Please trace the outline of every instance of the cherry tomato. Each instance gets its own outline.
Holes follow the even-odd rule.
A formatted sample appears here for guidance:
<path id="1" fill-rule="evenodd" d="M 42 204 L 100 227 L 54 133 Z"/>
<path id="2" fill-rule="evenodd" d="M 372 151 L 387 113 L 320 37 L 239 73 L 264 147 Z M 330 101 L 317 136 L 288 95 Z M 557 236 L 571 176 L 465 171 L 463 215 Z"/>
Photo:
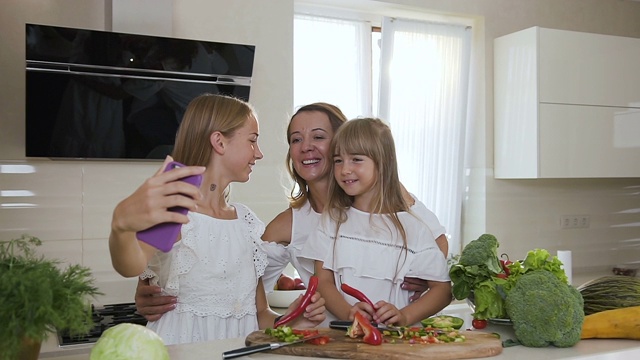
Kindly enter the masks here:
<path id="1" fill-rule="evenodd" d="M 485 320 L 473 319 L 472 324 L 472 326 L 476 329 L 484 329 L 487 325 L 487 320 Z"/>

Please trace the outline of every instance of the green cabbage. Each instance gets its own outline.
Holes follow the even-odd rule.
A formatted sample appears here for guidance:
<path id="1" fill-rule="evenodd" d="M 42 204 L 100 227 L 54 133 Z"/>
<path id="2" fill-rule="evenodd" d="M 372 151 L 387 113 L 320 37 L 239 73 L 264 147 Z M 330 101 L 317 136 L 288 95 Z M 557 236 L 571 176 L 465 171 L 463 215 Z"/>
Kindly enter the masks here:
<path id="1" fill-rule="evenodd" d="M 103 333 L 91 351 L 90 360 L 169 360 L 170 358 L 166 347 L 161 337 L 151 330 L 142 325 L 123 323 L 107 329 Z"/>

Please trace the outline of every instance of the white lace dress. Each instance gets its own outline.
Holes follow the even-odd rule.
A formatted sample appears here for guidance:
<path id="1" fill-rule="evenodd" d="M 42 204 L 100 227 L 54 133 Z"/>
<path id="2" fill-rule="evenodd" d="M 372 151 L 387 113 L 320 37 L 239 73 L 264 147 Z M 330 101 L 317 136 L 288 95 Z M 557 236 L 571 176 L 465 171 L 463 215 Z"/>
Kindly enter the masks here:
<path id="1" fill-rule="evenodd" d="M 156 256 L 150 261 L 148 269 L 140 276 L 142 279 L 149 278 L 151 283 L 162 287 L 165 293 L 179 297 L 177 307 L 172 311 L 166 313 L 157 321 L 148 323 L 147 327 L 159 334 L 167 345 L 174 344 L 209 341 L 216 339 L 243 337 L 258 329 L 255 300 L 257 281 L 262 276 L 267 265 L 267 257 L 262 249 L 260 237 L 264 231 L 264 225 L 250 209 L 243 205 L 233 203 L 237 213 L 237 219 L 231 220 L 216 219 L 206 215 L 194 212 L 188 214 L 190 222 L 182 226 L 182 239 L 174 244 L 173 249 L 167 253 L 157 252 Z"/>

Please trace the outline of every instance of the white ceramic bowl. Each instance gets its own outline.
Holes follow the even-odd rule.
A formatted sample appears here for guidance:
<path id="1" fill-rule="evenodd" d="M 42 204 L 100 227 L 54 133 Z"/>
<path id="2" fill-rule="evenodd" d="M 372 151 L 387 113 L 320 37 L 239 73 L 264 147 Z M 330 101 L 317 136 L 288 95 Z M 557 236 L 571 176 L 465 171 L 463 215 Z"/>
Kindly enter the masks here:
<path id="1" fill-rule="evenodd" d="M 291 303 L 301 295 L 307 291 L 305 290 L 275 290 L 267 295 L 267 299 L 270 307 L 284 308 L 288 308 Z"/>

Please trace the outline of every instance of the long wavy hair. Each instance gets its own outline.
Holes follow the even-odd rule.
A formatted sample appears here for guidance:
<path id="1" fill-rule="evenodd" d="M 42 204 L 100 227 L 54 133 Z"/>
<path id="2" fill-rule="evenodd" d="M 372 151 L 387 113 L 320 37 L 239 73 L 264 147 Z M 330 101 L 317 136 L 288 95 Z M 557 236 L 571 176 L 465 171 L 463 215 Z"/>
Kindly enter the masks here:
<path id="1" fill-rule="evenodd" d="M 367 156 L 374 161 L 376 171 L 371 207 L 371 215 L 385 215 L 399 232 L 403 240 L 404 248 L 407 248 L 406 232 L 396 213 L 409 211 L 409 206 L 403 196 L 402 186 L 399 179 L 397 161 L 394 141 L 389 127 L 382 120 L 375 118 L 359 118 L 350 120 L 337 130 L 332 141 L 331 150 L 334 156 L 342 154 L 355 154 Z M 334 180 L 329 185 L 329 199 L 326 207 L 328 216 L 336 222 L 336 240 L 341 224 L 347 220 L 347 210 L 353 205 L 354 197 L 345 193 L 335 180 L 335 167 L 331 167 L 331 175 Z"/>
<path id="2" fill-rule="evenodd" d="M 334 135 L 339 127 L 347 121 L 346 117 L 339 108 L 331 104 L 321 102 L 317 102 L 300 107 L 290 119 L 287 128 L 287 141 L 290 146 L 291 124 L 296 115 L 305 112 L 313 112 L 315 111 L 323 113 L 328 116 Z M 311 196 L 308 187 L 307 181 L 300 176 L 295 169 L 289 151 L 288 151 L 285 160 L 287 171 L 295 183 L 289 195 L 289 203 L 292 208 L 300 208 L 306 203 Z"/>

